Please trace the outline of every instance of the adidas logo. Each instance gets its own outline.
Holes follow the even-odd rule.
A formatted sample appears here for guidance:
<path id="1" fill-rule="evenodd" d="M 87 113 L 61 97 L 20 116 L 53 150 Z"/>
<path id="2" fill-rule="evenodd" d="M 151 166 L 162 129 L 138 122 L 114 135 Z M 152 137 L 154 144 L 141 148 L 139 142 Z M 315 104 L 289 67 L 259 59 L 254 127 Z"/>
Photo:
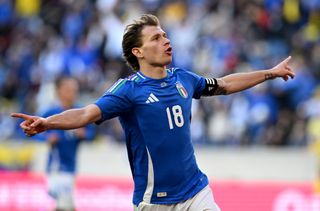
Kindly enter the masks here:
<path id="1" fill-rule="evenodd" d="M 152 93 L 151 93 L 148 98 L 146 102 L 147 104 L 150 103 L 159 102 L 159 99 Z"/>

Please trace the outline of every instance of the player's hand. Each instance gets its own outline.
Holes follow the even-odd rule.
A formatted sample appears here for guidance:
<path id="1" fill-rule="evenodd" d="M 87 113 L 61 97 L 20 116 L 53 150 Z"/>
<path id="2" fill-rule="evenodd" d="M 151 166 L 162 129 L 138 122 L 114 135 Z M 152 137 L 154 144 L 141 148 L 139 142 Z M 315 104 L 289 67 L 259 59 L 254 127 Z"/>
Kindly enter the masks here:
<path id="1" fill-rule="evenodd" d="M 48 139 L 47 139 L 49 144 L 52 146 L 56 145 L 58 143 L 59 139 L 58 135 L 55 133 L 51 133 L 53 134 L 49 134 Z"/>
<path id="2" fill-rule="evenodd" d="M 277 65 L 271 69 L 272 73 L 276 76 L 274 77 L 279 77 L 283 78 L 283 80 L 287 81 L 289 78 L 289 76 L 292 80 L 295 76 L 295 74 L 291 68 L 288 64 L 291 58 L 291 56 L 290 56 L 284 60 Z"/>
<path id="3" fill-rule="evenodd" d="M 30 136 L 29 137 L 42 132 L 48 129 L 48 124 L 46 119 L 41 117 L 36 116 L 32 116 L 21 113 L 12 113 L 11 116 L 12 117 L 24 119 L 24 120 L 20 125 L 20 126 L 23 130 L 26 136 Z"/>
<path id="4" fill-rule="evenodd" d="M 84 139 L 86 134 L 85 128 L 79 128 L 77 129 L 76 129 L 73 131 L 76 137 L 81 138 L 79 139 Z"/>

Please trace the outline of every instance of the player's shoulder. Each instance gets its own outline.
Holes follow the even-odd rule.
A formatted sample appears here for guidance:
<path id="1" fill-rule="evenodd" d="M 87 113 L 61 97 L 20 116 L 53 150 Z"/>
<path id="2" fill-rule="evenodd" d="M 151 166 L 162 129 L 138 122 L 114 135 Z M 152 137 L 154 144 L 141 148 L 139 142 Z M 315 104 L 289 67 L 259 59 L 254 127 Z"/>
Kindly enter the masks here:
<path id="1" fill-rule="evenodd" d="M 127 81 L 126 79 L 121 78 L 117 80 L 106 92 L 106 94 L 113 94 L 117 92 L 119 90 L 124 87 Z"/>
<path id="2" fill-rule="evenodd" d="M 129 84 L 138 84 L 142 82 L 145 78 L 141 73 L 137 72 L 127 77 L 126 80 L 127 80 Z"/>
<path id="3" fill-rule="evenodd" d="M 142 80 L 141 76 L 138 75 L 140 74 L 135 73 L 125 78 L 121 78 L 116 82 L 108 89 L 106 93 L 113 94 L 118 93 L 122 93 L 130 91 L 135 88 L 137 84 L 139 84 Z"/>

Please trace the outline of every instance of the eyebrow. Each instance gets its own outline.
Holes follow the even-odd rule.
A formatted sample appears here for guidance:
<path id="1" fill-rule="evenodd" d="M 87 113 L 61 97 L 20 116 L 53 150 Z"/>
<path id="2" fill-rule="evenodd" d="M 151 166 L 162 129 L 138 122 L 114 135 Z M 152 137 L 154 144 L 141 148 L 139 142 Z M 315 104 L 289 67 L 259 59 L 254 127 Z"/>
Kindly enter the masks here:
<path id="1" fill-rule="evenodd" d="M 150 40 L 153 40 L 155 37 L 163 35 L 166 36 L 166 32 L 162 31 L 163 32 L 158 32 L 155 34 L 151 36 Z"/>

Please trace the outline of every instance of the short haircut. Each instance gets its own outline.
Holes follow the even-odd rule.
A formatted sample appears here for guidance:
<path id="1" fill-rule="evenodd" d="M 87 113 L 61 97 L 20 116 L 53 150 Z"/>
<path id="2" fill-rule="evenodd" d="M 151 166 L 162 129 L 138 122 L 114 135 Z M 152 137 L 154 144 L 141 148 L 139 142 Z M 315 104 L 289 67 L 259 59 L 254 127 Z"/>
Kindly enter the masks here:
<path id="1" fill-rule="evenodd" d="M 142 40 L 142 31 L 145 26 L 157 26 L 161 25 L 159 20 L 156 16 L 149 14 L 145 14 L 140 17 L 140 19 L 136 20 L 131 24 L 127 25 L 123 36 L 122 45 L 123 53 L 123 57 L 129 67 L 131 67 L 135 72 L 139 70 L 140 68 L 137 57 L 132 53 L 132 49 L 136 47 L 140 47 L 143 45 Z"/>
<path id="2" fill-rule="evenodd" d="M 55 81 L 55 85 L 56 89 L 59 89 L 64 81 L 69 80 L 74 80 L 78 81 L 76 79 L 71 76 L 67 75 L 62 75 L 62 74 L 58 76 Z"/>

